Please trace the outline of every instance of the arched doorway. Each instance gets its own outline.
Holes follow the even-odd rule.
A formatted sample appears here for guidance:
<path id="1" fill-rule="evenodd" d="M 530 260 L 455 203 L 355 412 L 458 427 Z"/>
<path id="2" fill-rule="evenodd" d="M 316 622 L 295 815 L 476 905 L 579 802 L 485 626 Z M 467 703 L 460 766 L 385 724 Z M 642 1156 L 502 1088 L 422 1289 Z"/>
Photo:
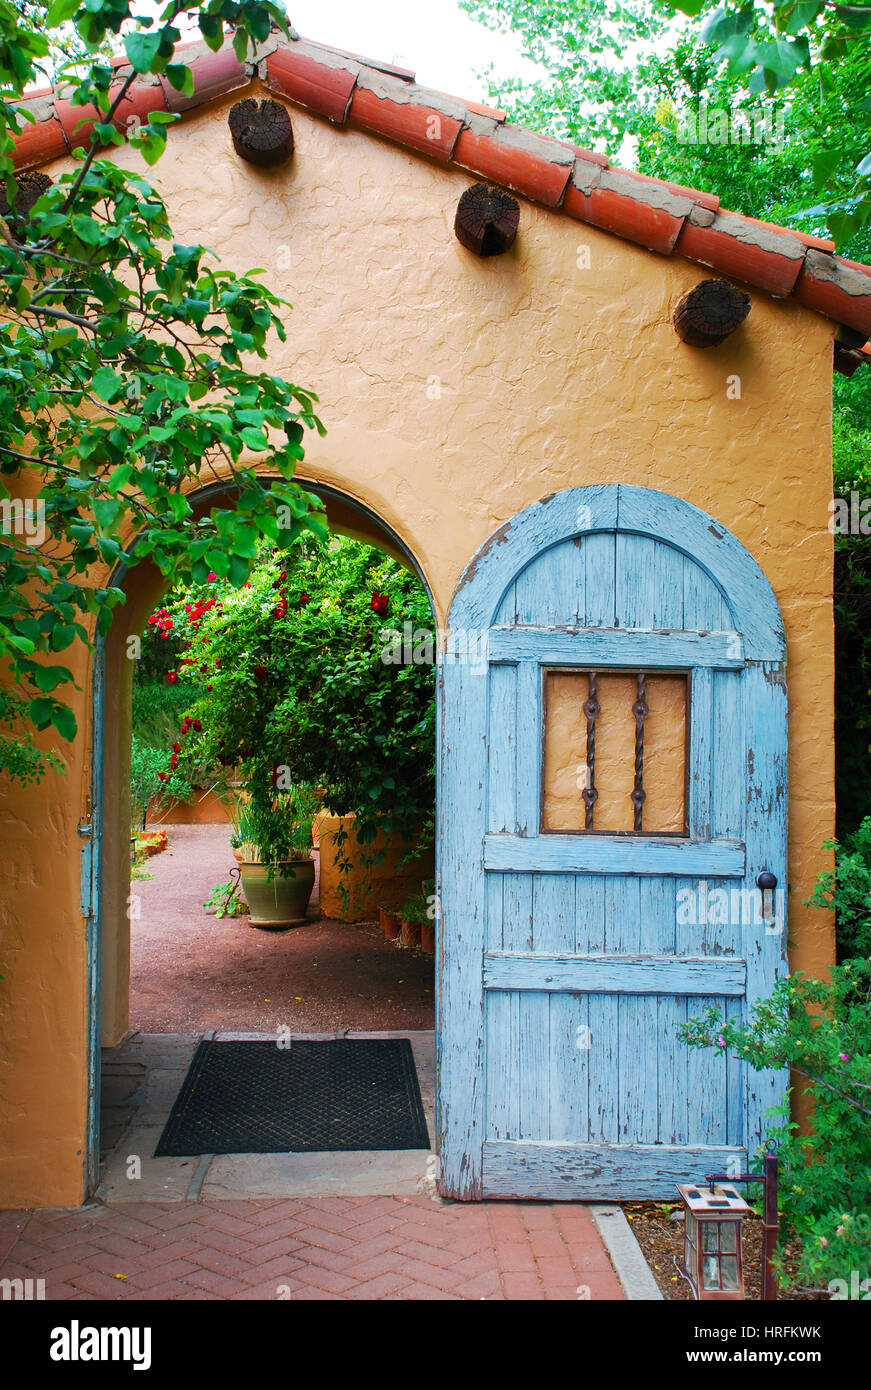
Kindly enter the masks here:
<path id="1" fill-rule="evenodd" d="M 124 590 L 128 601 L 117 609 L 110 633 L 96 642 L 92 680 L 91 781 L 88 819 L 79 828 L 82 839 L 82 911 L 87 923 L 88 993 L 88 1115 L 87 1192 L 94 1191 L 99 1174 L 100 1068 L 101 1046 L 115 1045 L 127 1033 L 130 932 L 128 901 L 130 892 L 129 795 L 132 670 L 129 641 L 138 632 L 166 589 L 166 582 L 154 565 L 144 563 L 130 569 L 120 565 L 108 582 Z M 300 478 L 304 488 L 322 499 L 331 530 L 376 547 L 417 574 L 435 614 L 431 590 L 423 569 L 403 539 L 364 502 L 331 486 Z M 200 490 L 191 500 L 195 517 L 211 505 L 228 503 L 228 488 L 221 482 Z"/>

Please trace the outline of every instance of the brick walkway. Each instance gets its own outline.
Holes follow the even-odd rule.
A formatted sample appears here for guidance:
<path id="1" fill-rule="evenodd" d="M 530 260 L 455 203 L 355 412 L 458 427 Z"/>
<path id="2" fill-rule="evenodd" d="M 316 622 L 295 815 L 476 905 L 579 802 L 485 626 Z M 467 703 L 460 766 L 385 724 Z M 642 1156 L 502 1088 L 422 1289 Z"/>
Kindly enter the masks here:
<path id="1" fill-rule="evenodd" d="M 427 1300 L 432 1299 L 622 1299 L 623 1293 L 588 1209 L 580 1205 L 523 1203 L 454 1204 L 437 1202 L 424 1195 L 405 1198 L 332 1196 L 271 1200 L 237 1200 L 208 1203 L 147 1203 L 0 1213 L 0 1278 L 44 1279 L 46 1300 L 333 1299 Z"/>

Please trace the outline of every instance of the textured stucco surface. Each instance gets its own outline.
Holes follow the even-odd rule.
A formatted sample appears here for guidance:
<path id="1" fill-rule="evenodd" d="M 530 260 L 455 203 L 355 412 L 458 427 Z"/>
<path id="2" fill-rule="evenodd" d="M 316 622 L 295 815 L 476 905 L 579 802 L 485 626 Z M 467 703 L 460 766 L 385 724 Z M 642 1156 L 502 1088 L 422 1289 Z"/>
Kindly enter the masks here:
<path id="1" fill-rule="evenodd" d="M 231 97 L 187 119 L 154 174 L 167 198 L 177 240 L 209 243 L 234 270 L 264 267 L 268 284 L 292 301 L 287 345 L 275 343 L 270 368 L 318 391 L 328 436 L 310 439 L 303 476 L 337 487 L 384 519 L 418 559 L 442 620 L 463 567 L 496 527 L 544 494 L 575 485 L 623 481 L 655 487 L 696 503 L 730 528 L 754 556 L 774 587 L 786 621 L 791 728 L 790 875 L 794 965 L 821 971 L 831 960 L 831 920 L 800 905 L 828 856 L 817 847 L 833 830 L 831 538 L 827 531 L 830 467 L 831 322 L 755 291 L 749 320 L 723 347 L 703 353 L 679 344 L 669 321 L 675 301 L 705 274 L 699 266 L 660 257 L 531 204 L 522 203 L 520 233 L 509 255 L 481 261 L 460 247 L 451 230 L 457 199 L 471 180 L 359 132 L 340 131 L 292 108 L 297 153 L 278 171 L 260 171 L 234 157 L 225 120 Z M 86 953 L 79 899 L 77 819 L 86 813 L 88 740 L 82 736 L 68 753 L 68 775 L 2 794 L 0 811 L 5 857 L 0 1102 L 3 1106 L 0 1205 L 61 1204 L 81 1199 L 85 1121 Z M 106 969 L 113 980 L 126 980 L 125 882 L 117 845 L 126 832 L 124 721 L 129 677 L 121 640 L 138 629 L 161 589 L 145 571 L 130 580 L 130 601 L 113 634 L 107 659 L 107 832 L 106 935 Z M 85 655 L 78 653 L 80 725 L 87 730 L 89 683 Z M 110 1032 L 124 1031 L 127 1001 L 113 1001 Z"/>

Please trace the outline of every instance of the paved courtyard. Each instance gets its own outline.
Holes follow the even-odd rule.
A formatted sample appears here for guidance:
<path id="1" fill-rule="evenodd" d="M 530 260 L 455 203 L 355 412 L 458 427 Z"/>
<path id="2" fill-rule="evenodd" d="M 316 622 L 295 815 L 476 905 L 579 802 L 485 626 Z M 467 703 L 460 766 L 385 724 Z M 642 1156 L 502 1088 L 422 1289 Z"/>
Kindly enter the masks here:
<path id="1" fill-rule="evenodd" d="M 587 1207 L 571 1204 L 504 1203 L 466 1204 L 443 1202 L 422 1194 L 408 1197 L 368 1196 L 202 1202 L 95 1204 L 82 1209 L 0 1213 L 0 1278 L 43 1279 L 45 1300 L 241 1300 L 299 1299 L 478 1300 L 617 1300 L 624 1296 Z"/>

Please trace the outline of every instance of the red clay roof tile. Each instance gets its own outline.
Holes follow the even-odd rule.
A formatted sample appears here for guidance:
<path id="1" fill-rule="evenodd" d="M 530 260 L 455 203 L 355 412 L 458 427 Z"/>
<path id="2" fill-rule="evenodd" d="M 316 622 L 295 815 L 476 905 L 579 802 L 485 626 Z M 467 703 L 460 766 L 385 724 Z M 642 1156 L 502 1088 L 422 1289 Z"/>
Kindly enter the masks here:
<path id="1" fill-rule="evenodd" d="M 465 128 L 457 141 L 453 157 L 454 162 L 487 180 L 509 188 L 548 207 L 557 207 L 560 203 L 571 175 L 572 161 L 569 152 L 554 142 L 553 148 L 561 156 L 559 160 L 550 160 L 530 149 L 529 132 L 519 131 L 523 139 L 501 138 L 509 131 L 516 135 L 518 128 L 496 126 L 493 133 L 476 133 L 473 129 Z"/>
<path id="2" fill-rule="evenodd" d="M 675 246 L 678 254 L 710 266 L 728 276 L 765 290 L 774 297 L 785 297 L 792 293 L 803 264 L 803 247 L 788 232 L 781 230 L 774 236 L 765 237 L 760 228 L 758 237 L 753 236 L 754 224 L 733 214 L 719 213 L 711 225 L 697 225 L 693 218 L 687 217 Z"/>
<path id="3" fill-rule="evenodd" d="M 264 79 L 268 87 L 285 95 L 313 112 L 339 124 L 345 120 L 356 81 L 356 71 L 341 65 L 332 66 L 318 61 L 307 53 L 296 51 L 291 47 L 278 46 L 266 59 Z"/>
<path id="4" fill-rule="evenodd" d="M 213 54 L 200 39 L 179 47 L 194 72 L 194 96 L 185 99 L 162 76 L 158 86 L 150 77 L 135 82 L 115 123 L 122 127 L 132 114 L 142 119 L 152 110 L 186 111 L 260 77 L 267 87 L 314 113 L 341 125 L 347 121 L 404 146 L 440 159 L 543 204 L 665 255 L 674 253 L 778 297 L 792 295 L 806 307 L 871 337 L 871 267 L 834 256 L 831 242 L 721 209 L 718 196 L 611 166 L 605 156 L 505 123 L 504 113 L 418 86 L 411 71 L 274 32 L 250 62 L 240 64 L 230 48 Z M 35 125 L 25 121 L 16 142 L 15 166 L 21 169 L 51 162 L 88 137 L 88 124 L 75 133 L 76 122 L 95 112 L 73 107 L 58 91 L 30 92 L 23 103 L 38 117 Z M 842 367 L 851 369 L 864 350 L 841 349 Z M 121 70 L 127 65 L 122 54 L 112 64 Z"/>
<path id="5" fill-rule="evenodd" d="M 408 101 L 394 101 L 363 85 L 358 81 L 352 96 L 349 117 L 351 123 L 445 161 L 450 161 L 462 127 L 460 121 L 432 107 Z"/>

